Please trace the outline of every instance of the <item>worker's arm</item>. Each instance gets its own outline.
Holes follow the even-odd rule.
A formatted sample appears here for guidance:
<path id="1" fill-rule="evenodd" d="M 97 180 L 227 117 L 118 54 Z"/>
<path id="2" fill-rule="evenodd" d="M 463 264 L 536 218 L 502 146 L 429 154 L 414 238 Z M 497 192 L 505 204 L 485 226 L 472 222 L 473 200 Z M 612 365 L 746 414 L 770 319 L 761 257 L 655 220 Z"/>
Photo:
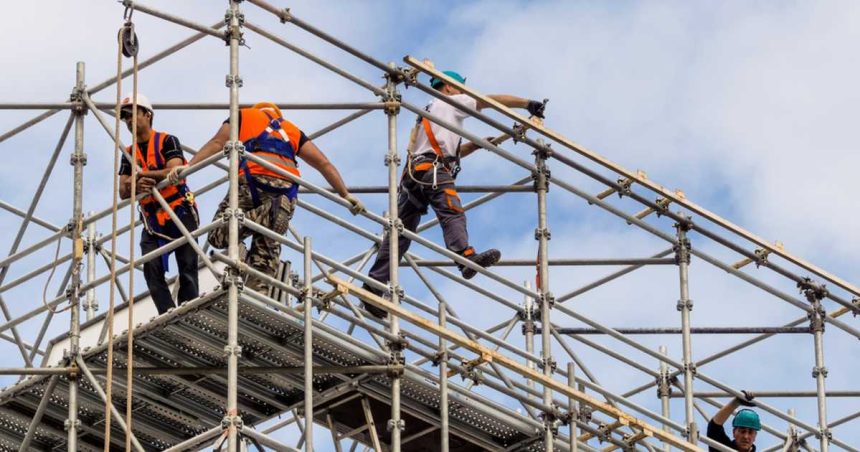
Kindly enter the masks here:
<path id="1" fill-rule="evenodd" d="M 206 144 L 202 146 L 198 152 L 188 163 L 189 166 L 193 165 L 209 157 L 222 150 L 230 138 L 230 128 L 229 123 L 224 123 L 213 137 Z"/>
<path id="2" fill-rule="evenodd" d="M 530 114 L 539 118 L 544 118 L 544 113 L 546 102 L 546 100 L 543 101 L 531 100 L 516 96 L 500 94 L 496 94 L 493 95 L 486 96 L 505 106 L 511 108 L 522 108 L 527 110 Z M 482 100 L 477 100 L 477 105 L 476 106 L 479 111 L 490 106 L 490 104 Z"/>
<path id="3" fill-rule="evenodd" d="M 460 157 L 462 158 L 467 156 L 479 149 L 482 149 L 483 147 L 473 142 L 468 142 L 460 145 L 459 149 Z M 486 137 L 485 139 L 490 142 L 495 137 Z"/>
<path id="4" fill-rule="evenodd" d="M 716 424 L 722 426 L 729 418 L 735 410 L 739 407 L 740 403 L 738 399 L 732 398 L 729 402 L 724 405 L 714 416 L 711 420 Z"/>
<path id="5" fill-rule="evenodd" d="M 321 174 L 325 179 L 341 197 L 346 198 L 349 194 L 348 190 L 338 171 L 322 152 L 312 141 L 308 140 L 301 147 L 298 156 Z"/>
<path id="6" fill-rule="evenodd" d="M 120 177 L 119 194 L 121 199 L 128 199 L 131 195 L 131 183 L 132 179 L 130 175 L 121 175 Z M 156 180 L 150 177 L 138 177 L 135 191 L 137 195 L 146 191 L 148 191 L 157 184 Z"/>
<path id="7" fill-rule="evenodd" d="M 170 159 L 166 163 L 165 168 L 158 170 L 149 170 L 141 171 L 137 174 L 139 178 L 150 178 L 156 181 L 156 183 L 166 178 L 172 169 L 172 168 L 183 165 L 183 158 L 175 157 Z"/>

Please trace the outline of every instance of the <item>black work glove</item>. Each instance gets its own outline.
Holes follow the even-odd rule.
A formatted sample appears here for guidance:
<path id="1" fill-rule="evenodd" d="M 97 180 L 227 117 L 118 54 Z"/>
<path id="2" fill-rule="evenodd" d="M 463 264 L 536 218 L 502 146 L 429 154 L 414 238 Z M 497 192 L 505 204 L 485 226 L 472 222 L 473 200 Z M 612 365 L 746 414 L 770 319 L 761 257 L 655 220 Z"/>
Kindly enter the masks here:
<path id="1" fill-rule="evenodd" d="M 742 390 L 743 397 L 737 397 L 736 399 L 740 405 L 748 407 L 753 407 L 757 405 L 753 401 L 755 397 L 753 393 L 749 391 Z"/>
<path id="2" fill-rule="evenodd" d="M 529 100 L 527 106 L 527 110 L 530 114 L 539 118 L 544 119 L 544 113 L 548 99 L 544 99 L 543 102 L 535 100 Z"/>

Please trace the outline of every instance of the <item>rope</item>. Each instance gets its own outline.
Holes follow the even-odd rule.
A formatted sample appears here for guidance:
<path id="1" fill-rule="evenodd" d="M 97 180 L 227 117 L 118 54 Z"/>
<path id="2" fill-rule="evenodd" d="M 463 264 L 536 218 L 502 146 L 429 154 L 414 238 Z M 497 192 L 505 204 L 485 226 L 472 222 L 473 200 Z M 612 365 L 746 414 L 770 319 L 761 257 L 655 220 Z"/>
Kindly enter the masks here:
<path id="1" fill-rule="evenodd" d="M 123 16 L 125 21 L 117 35 L 117 63 L 115 121 L 114 134 L 115 138 L 113 175 L 112 224 L 111 240 L 109 305 L 106 320 L 108 327 L 108 339 L 106 371 L 105 404 L 105 431 L 104 452 L 110 452 L 112 391 L 113 371 L 114 326 L 116 279 L 116 256 L 118 221 L 119 166 L 122 153 L 119 142 L 122 90 L 122 57 L 134 56 L 133 90 L 133 106 L 136 112 L 138 67 L 137 52 L 137 39 L 131 19 L 132 9 L 127 7 Z M 134 199 L 136 195 L 136 163 L 132 160 L 130 164 L 132 172 L 131 185 L 131 220 L 130 239 L 131 243 L 129 281 L 129 339 L 127 385 L 127 413 L 125 437 L 127 451 L 131 449 L 131 403 L 132 385 L 131 381 L 132 371 L 131 357 L 132 341 L 131 329 L 133 325 L 132 311 L 133 305 L 134 243 Z M 136 115 L 133 115 L 132 146 L 136 146 Z"/>
<path id="2" fill-rule="evenodd" d="M 51 281 L 55 273 L 57 266 L 62 239 L 58 237 L 57 241 L 57 245 L 54 258 L 52 267 L 46 282 L 43 288 L 42 295 L 42 300 L 43 304 L 51 313 L 55 315 L 66 311 L 71 309 L 72 305 L 70 304 L 66 307 L 61 309 L 57 309 L 49 305 L 47 301 L 47 291 Z"/>
<path id="3" fill-rule="evenodd" d="M 132 116 L 132 138 L 130 162 L 131 172 L 131 186 L 130 197 L 132 201 L 129 205 L 130 218 L 129 241 L 129 276 L 128 301 L 127 348 L 126 355 L 127 359 L 126 386 L 126 430 L 125 434 L 126 446 L 126 452 L 131 451 L 131 438 L 133 415 L 133 366 L 134 288 L 135 240 L 134 225 L 137 212 L 135 208 L 137 171 L 136 150 L 138 145 L 137 136 L 137 114 L 138 74 L 138 58 L 136 48 L 133 57 L 133 73 Z M 134 27 L 130 15 L 126 24 L 131 24 L 130 30 L 134 35 Z"/>

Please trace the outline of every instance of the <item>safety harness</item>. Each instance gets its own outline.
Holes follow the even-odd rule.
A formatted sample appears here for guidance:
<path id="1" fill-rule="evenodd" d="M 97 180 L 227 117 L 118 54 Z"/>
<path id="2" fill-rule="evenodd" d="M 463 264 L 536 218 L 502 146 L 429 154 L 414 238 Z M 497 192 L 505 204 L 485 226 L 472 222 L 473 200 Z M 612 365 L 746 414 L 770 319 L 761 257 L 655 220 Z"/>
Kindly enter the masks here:
<path id="1" fill-rule="evenodd" d="M 428 185 L 435 189 L 438 187 L 437 182 L 437 172 L 440 166 L 450 174 L 452 178 L 456 178 L 461 169 L 460 164 L 460 146 L 462 139 L 458 142 L 454 157 L 446 157 L 443 152 L 432 130 L 430 121 L 426 118 L 421 117 L 417 122 L 412 134 L 410 145 L 407 150 L 409 157 L 406 169 L 411 179 L 416 183 L 420 185 Z M 418 127 L 422 127 L 434 152 L 435 157 L 431 159 L 424 154 L 418 155 L 413 154 L 412 146 Z M 433 182 L 428 184 L 415 178 L 413 171 L 425 171 L 433 169 Z"/>
<path id="2" fill-rule="evenodd" d="M 175 239 L 165 234 L 165 228 L 170 220 L 170 214 L 163 209 L 154 196 L 150 195 L 140 200 L 138 207 L 142 217 L 145 230 L 156 238 L 159 247 Z M 197 208 L 193 193 L 183 179 L 175 185 L 168 185 L 158 191 L 171 209 L 179 215 L 187 213 L 197 217 Z M 135 156 L 141 168 L 152 170 L 159 170 L 164 169 L 166 163 L 162 155 L 162 150 L 167 134 L 155 131 L 150 137 L 146 154 L 142 153 L 139 144 L 135 150 Z M 169 271 L 168 258 L 169 253 L 164 253 L 161 257 L 164 270 Z M 186 162 L 183 156 L 183 164 Z"/>
<path id="3" fill-rule="evenodd" d="M 260 134 L 243 142 L 247 151 L 253 153 L 273 154 L 290 160 L 295 168 L 285 167 L 284 169 L 294 174 L 299 175 L 297 167 L 296 152 L 287 134 L 283 129 L 282 125 L 283 119 L 275 116 L 265 110 L 260 110 L 270 119 L 269 124 Z M 255 208 L 261 205 L 259 190 L 286 196 L 292 201 L 297 198 L 298 184 L 293 183 L 288 187 L 276 187 L 263 182 L 254 176 L 246 158 L 242 158 L 239 163 L 240 173 L 244 174 L 252 199 Z M 265 159 L 265 155 L 261 156 Z"/>

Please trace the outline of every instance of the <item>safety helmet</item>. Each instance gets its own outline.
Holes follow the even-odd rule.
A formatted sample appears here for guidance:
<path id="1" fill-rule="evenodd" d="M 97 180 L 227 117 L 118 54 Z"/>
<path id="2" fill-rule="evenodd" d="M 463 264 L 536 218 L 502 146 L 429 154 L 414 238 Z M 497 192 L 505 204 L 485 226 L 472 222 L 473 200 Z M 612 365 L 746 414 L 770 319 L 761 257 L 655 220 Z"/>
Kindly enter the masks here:
<path id="1" fill-rule="evenodd" d="M 457 72 L 448 70 L 442 73 L 460 83 L 465 85 L 466 79 Z M 430 82 L 431 86 L 435 89 L 445 83 L 445 81 L 441 79 L 435 77 L 431 77 Z"/>
<path id="2" fill-rule="evenodd" d="M 273 103 L 269 102 L 259 102 L 253 105 L 253 109 L 270 110 L 276 113 L 279 118 L 283 116 L 278 106 Z"/>
<path id="3" fill-rule="evenodd" d="M 138 92 L 137 95 L 137 106 L 144 108 L 150 112 L 154 111 L 153 110 L 152 104 L 146 96 Z M 121 109 L 132 108 L 133 104 L 133 93 L 129 93 L 121 100 Z"/>
<path id="4" fill-rule="evenodd" d="M 749 428 L 757 431 L 761 431 L 761 424 L 759 416 L 755 411 L 748 409 L 741 409 L 736 415 L 733 420 L 732 425 L 735 428 Z"/>

